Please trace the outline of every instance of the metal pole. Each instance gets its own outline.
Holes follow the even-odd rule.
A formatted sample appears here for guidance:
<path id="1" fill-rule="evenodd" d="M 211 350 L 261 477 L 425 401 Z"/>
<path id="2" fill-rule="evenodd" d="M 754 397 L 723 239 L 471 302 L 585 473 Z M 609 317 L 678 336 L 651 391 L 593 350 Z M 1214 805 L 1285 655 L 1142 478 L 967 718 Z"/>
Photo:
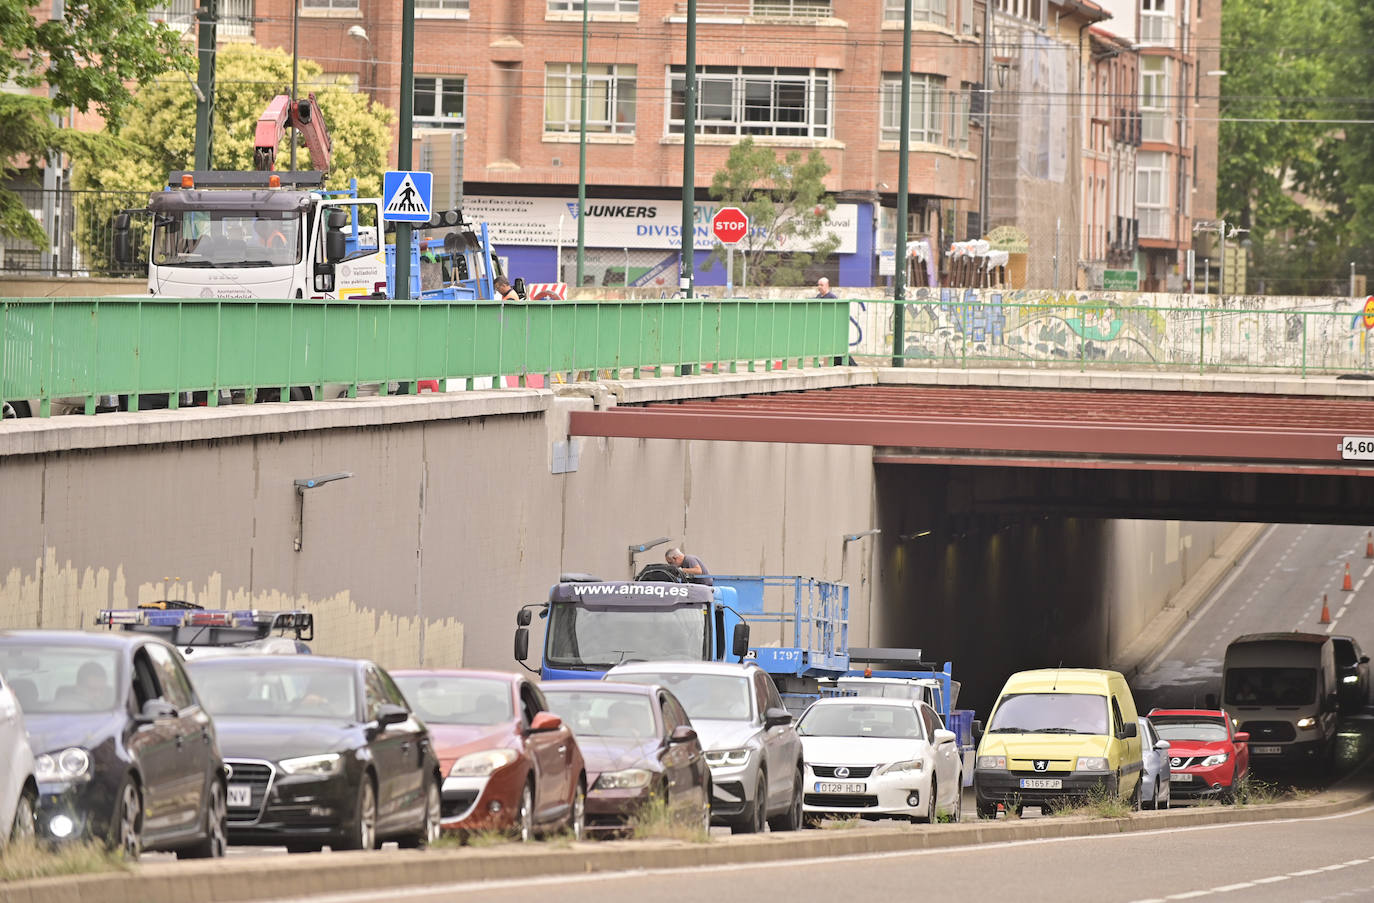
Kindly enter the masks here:
<path id="1" fill-rule="evenodd" d="M 983 39 L 982 72 L 983 107 L 981 147 L 981 166 L 979 220 L 979 235 L 986 235 L 989 227 L 989 207 L 990 201 L 989 186 L 990 164 L 990 118 L 991 92 L 990 86 L 991 72 L 991 57 L 990 44 L 992 36 L 993 9 L 993 0 L 985 0 L 985 12 Z"/>
<path id="2" fill-rule="evenodd" d="M 1226 260 L 1226 233 L 1227 225 L 1225 220 L 1221 220 L 1220 236 L 1221 258 L 1219 265 L 1219 307 L 1225 307 L 1226 284 L 1225 279 L 1227 271 Z"/>
<path id="3" fill-rule="evenodd" d="M 734 297 L 734 245 L 732 244 L 727 246 L 727 290 L 726 297 Z"/>
<path id="4" fill-rule="evenodd" d="M 584 280 L 586 200 L 587 108 L 587 85 L 589 10 L 591 0 L 582 0 L 582 49 L 580 83 L 579 172 L 576 271 L 576 284 L 580 289 Z"/>
<path id="5" fill-rule="evenodd" d="M 213 152 L 213 116 L 216 58 L 216 32 L 218 13 L 218 0 L 203 0 L 199 8 L 197 51 L 198 61 L 195 148 L 194 153 L 194 169 L 202 171 L 211 169 Z M 291 148 L 294 156 L 294 140 Z"/>
<path id="6" fill-rule="evenodd" d="M 899 162 L 895 258 L 897 262 L 894 274 L 894 326 L 892 367 L 903 367 L 904 341 L 904 309 L 907 261 L 906 247 L 907 241 L 909 147 L 910 143 L 911 44 L 912 0 L 904 0 Z"/>
<path id="7" fill-rule="evenodd" d="M 685 297 L 691 298 L 694 278 L 694 236 L 695 232 L 694 197 L 695 180 L 694 163 L 696 88 L 696 26 L 697 0 L 688 0 L 686 30 L 686 55 L 684 71 L 684 129 L 681 246 L 679 288 Z"/>
<path id="8" fill-rule="evenodd" d="M 302 0 L 293 0 L 291 37 L 292 43 L 292 80 L 291 103 L 295 104 L 298 94 L 298 33 L 299 7 Z M 297 168 L 297 145 L 295 129 L 289 131 L 290 137 L 290 169 L 293 173 Z M 369 56 L 373 56 L 370 37 L 367 41 Z M 375 67 L 373 73 L 373 96 L 375 100 Z"/>
<path id="9" fill-rule="evenodd" d="M 1354 261 L 1352 260 L 1350 264 L 1350 294 L 1353 298 L 1356 294 L 1356 266 Z"/>
<path id="10" fill-rule="evenodd" d="M 412 133 L 413 123 L 414 34 L 414 18 L 415 0 L 403 0 L 402 15 L 401 74 L 399 108 L 398 169 L 409 170 L 413 163 Z M 410 257 L 412 230 L 410 223 L 398 223 L 395 234 L 396 260 L 396 284 L 392 297 L 402 300 L 410 299 Z M 483 270 L 490 270 L 490 261 L 484 261 Z"/>

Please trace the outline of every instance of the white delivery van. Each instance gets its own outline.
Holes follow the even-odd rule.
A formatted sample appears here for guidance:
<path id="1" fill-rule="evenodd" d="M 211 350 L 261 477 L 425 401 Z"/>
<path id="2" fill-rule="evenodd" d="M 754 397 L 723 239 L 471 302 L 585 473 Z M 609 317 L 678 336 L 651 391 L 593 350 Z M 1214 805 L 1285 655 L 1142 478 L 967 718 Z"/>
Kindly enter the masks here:
<path id="1" fill-rule="evenodd" d="M 1327 635 L 1292 632 L 1251 634 L 1236 638 L 1227 647 L 1222 671 L 1223 708 L 1238 724 L 1238 731 L 1249 733 L 1251 767 L 1282 766 L 1330 768 L 1334 761 L 1338 708 L 1338 693 L 1333 644 Z"/>

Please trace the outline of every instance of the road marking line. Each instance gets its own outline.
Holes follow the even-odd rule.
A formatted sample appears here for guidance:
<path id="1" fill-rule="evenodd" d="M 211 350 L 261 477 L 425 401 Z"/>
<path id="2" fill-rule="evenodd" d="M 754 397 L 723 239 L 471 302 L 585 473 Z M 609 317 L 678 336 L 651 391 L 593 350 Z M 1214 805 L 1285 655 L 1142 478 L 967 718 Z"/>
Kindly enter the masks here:
<path id="1" fill-rule="evenodd" d="M 1219 893 L 1223 893 L 1248 888 L 1255 886 L 1254 882 L 1250 881 L 1212 888 L 1210 892 Z"/>
<path id="2" fill-rule="evenodd" d="M 1362 577 L 1359 581 L 1354 584 L 1352 592 L 1358 593 L 1363 586 L 1365 582 L 1365 578 Z"/>
<path id="3" fill-rule="evenodd" d="M 1343 617 L 1347 610 L 1348 606 L 1342 606 L 1336 614 L 1337 619 Z"/>
<path id="4" fill-rule="evenodd" d="M 1201 897 L 1208 895 L 1212 891 L 1206 890 L 1194 891 L 1170 895 L 1167 900 L 1183 900 Z"/>
<path id="5" fill-rule="evenodd" d="M 1339 621 L 1333 620 L 1327 628 L 1325 632 L 1328 634 L 1332 634 L 1338 622 Z"/>
<path id="6" fill-rule="evenodd" d="M 1290 875 L 1278 875 L 1263 878 L 1253 879 L 1253 883 L 1257 885 L 1275 883 L 1283 881 L 1290 880 Z"/>
<path id="7" fill-rule="evenodd" d="M 1304 877 L 1319 874 L 1323 869 L 1308 869 L 1289 873 L 1289 877 Z"/>
<path id="8" fill-rule="evenodd" d="M 1317 822 L 1348 818 L 1374 812 L 1374 804 L 1334 815 L 1155 829 L 1143 831 L 1074 837 L 1044 838 L 971 845 L 964 847 L 943 847 L 880 853 L 716 865 L 695 865 L 672 868 L 646 869 L 553 875 L 537 877 L 461 882 L 405 887 L 405 896 L 469 893 L 487 893 L 494 890 L 520 887 L 547 886 L 654 876 L 664 876 L 782 868 L 793 869 L 799 866 L 856 862 L 955 854 L 1007 848 L 1089 841 L 1107 841 L 1153 835 L 1187 833 L 1244 827 L 1269 827 L 1298 822 Z M 273 900 L 272 903 L 370 903 L 378 897 L 376 889 Z M 268 903 L 266 898 L 254 903 Z M 1264 879 L 1255 879 L 1255 883 L 1262 883 Z"/>
<path id="9" fill-rule="evenodd" d="M 1368 565 L 1363 573 L 1362 577 L 1368 578 L 1372 574 L 1374 574 L 1374 562 L 1373 564 Z"/>

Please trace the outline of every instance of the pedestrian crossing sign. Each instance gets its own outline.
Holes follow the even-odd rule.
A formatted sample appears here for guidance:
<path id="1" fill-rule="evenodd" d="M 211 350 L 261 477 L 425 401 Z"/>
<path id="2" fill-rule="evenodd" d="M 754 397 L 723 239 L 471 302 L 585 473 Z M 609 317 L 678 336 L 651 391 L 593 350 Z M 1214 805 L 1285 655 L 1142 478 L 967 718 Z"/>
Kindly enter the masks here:
<path id="1" fill-rule="evenodd" d="M 432 173 L 419 171 L 385 171 L 383 186 L 383 220 L 397 222 L 424 223 L 430 220 L 432 205 Z"/>

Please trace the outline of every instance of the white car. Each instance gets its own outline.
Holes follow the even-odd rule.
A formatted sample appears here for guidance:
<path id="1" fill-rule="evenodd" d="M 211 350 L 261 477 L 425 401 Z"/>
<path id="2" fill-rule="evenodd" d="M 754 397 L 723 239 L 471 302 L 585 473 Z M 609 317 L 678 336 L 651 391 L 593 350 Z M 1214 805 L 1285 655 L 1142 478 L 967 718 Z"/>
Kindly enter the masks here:
<path id="1" fill-rule="evenodd" d="M 806 710 L 797 726 L 802 741 L 805 770 L 804 812 L 810 820 L 830 814 L 909 818 L 915 821 L 933 822 L 941 813 L 958 822 L 962 815 L 962 764 L 954 733 L 944 729 L 937 713 L 926 702 L 911 699 L 866 697 L 838 697 L 819 699 Z"/>
<path id="2" fill-rule="evenodd" d="M 0 676 L 0 849 L 17 837 L 33 836 L 38 793 L 34 772 L 34 757 L 29 744 L 20 703 L 13 686 Z"/>

